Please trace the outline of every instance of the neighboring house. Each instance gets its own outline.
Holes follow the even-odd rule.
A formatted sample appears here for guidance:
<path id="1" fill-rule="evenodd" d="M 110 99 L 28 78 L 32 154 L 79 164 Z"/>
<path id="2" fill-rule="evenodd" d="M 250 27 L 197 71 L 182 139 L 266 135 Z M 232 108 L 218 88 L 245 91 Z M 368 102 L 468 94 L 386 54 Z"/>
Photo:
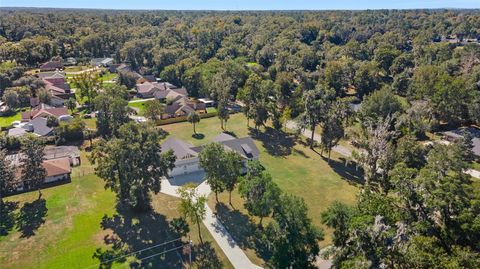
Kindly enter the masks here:
<path id="1" fill-rule="evenodd" d="M 194 101 L 189 100 L 186 96 L 177 96 L 172 100 L 167 97 L 167 100 L 172 103 L 165 106 L 165 114 L 162 115 L 162 119 L 177 117 L 186 116 L 192 112 L 196 112 L 200 114 L 204 114 L 207 113 L 206 107 L 205 103 Z"/>
<path id="2" fill-rule="evenodd" d="M 469 133 L 471 138 L 472 138 L 473 148 L 472 150 L 477 160 L 480 161 L 480 129 L 472 127 L 462 127 L 464 128 L 460 128 L 450 131 L 444 132 L 443 135 L 445 140 L 452 142 L 454 142 L 464 137 L 465 133 Z"/>
<path id="3" fill-rule="evenodd" d="M 44 160 L 42 164 L 46 171 L 46 176 L 44 180 L 44 184 L 70 180 L 71 170 L 70 162 L 69 158 L 65 157 L 66 158 L 60 158 L 48 160 Z M 14 189 L 17 191 L 25 191 L 30 189 L 28 182 L 23 182 L 21 179 L 21 174 L 20 165 L 18 164 L 15 172 L 16 180 Z"/>
<path id="4" fill-rule="evenodd" d="M 162 145 L 162 151 L 172 150 L 176 157 L 175 168 L 168 173 L 170 177 L 185 175 L 198 172 L 203 171 L 199 164 L 199 154 L 204 147 L 205 146 L 200 146 L 196 147 L 188 143 L 170 136 Z M 228 150 L 232 150 L 238 153 L 243 158 L 244 168 L 247 160 L 259 159 L 259 151 L 251 137 L 237 138 L 227 134 L 221 133 L 212 139 L 212 142 L 216 142 L 221 144 Z"/>
<path id="5" fill-rule="evenodd" d="M 44 160 L 50 160 L 62 158 L 68 158 L 71 165 L 75 166 L 80 164 L 80 152 L 77 146 L 46 146 L 44 150 Z M 7 155 L 7 159 L 15 166 L 19 166 L 21 164 L 21 160 L 24 155 L 22 153 L 13 154 Z"/>
<path id="6" fill-rule="evenodd" d="M 127 64 L 123 63 L 119 64 L 110 64 L 112 65 L 108 66 L 108 70 L 112 73 L 124 72 L 128 72 L 132 71 L 131 67 Z"/>
<path id="7" fill-rule="evenodd" d="M 52 105 L 57 106 L 62 106 L 65 100 L 71 97 L 72 93 L 69 85 L 65 79 L 64 73 L 60 72 L 55 72 L 47 76 L 42 76 L 41 78 L 45 84 L 45 88 L 57 99 L 52 100 Z"/>
<path id="8" fill-rule="evenodd" d="M 31 109 L 31 110 L 26 112 L 22 112 L 22 122 L 27 122 L 34 119 L 38 117 L 43 117 L 45 118 L 49 116 L 53 116 L 57 118 L 63 115 L 68 115 L 68 111 L 66 107 L 53 107 L 43 104 L 38 105 L 40 106 Z"/>
<path id="9" fill-rule="evenodd" d="M 40 70 L 41 72 L 50 71 L 60 70 L 63 69 L 63 64 L 59 61 L 50 61 L 45 63 L 40 66 Z"/>
<path id="10" fill-rule="evenodd" d="M 41 117 L 36 117 L 36 118 L 30 121 L 22 127 L 20 127 L 26 130 L 26 131 L 34 134 L 38 136 L 49 136 L 53 134 L 53 128 L 47 126 L 47 118 Z"/>
<path id="11" fill-rule="evenodd" d="M 150 83 L 156 82 L 156 78 L 152 75 L 144 75 L 142 76 L 136 80 L 136 82 L 137 84 Z"/>
<path id="12" fill-rule="evenodd" d="M 53 72 L 45 72 L 37 73 L 34 75 L 41 79 L 47 78 L 50 77 L 55 76 L 55 74 L 57 74 L 62 75 L 65 79 L 65 72 L 57 70 Z"/>
<path id="13" fill-rule="evenodd" d="M 69 158 L 70 164 L 70 165 L 75 166 L 77 166 L 81 164 L 80 153 L 80 149 L 76 146 L 53 146 L 49 147 L 47 146 L 44 151 L 45 154 L 44 159 L 48 160 L 52 159 L 65 158 Z"/>
<path id="14" fill-rule="evenodd" d="M 203 103 L 204 103 L 206 107 L 214 107 L 215 105 L 215 101 L 208 98 L 199 98 L 198 100 Z"/>
<path id="15" fill-rule="evenodd" d="M 157 94 L 165 95 L 166 97 L 167 92 L 170 88 L 168 87 L 167 83 L 161 83 L 153 82 L 155 83 L 148 82 L 144 82 L 146 83 L 137 84 L 136 86 L 137 92 L 137 96 L 141 98 L 152 98 Z M 156 98 L 159 99 L 163 99 L 161 98 Z"/>
<path id="16" fill-rule="evenodd" d="M 64 60 L 64 65 L 68 66 L 72 66 L 77 64 L 77 60 L 76 59 L 72 57 L 69 57 Z"/>
<path id="17" fill-rule="evenodd" d="M 95 67 L 108 67 L 113 64 L 113 58 L 94 58 L 91 60 L 91 64 Z"/>

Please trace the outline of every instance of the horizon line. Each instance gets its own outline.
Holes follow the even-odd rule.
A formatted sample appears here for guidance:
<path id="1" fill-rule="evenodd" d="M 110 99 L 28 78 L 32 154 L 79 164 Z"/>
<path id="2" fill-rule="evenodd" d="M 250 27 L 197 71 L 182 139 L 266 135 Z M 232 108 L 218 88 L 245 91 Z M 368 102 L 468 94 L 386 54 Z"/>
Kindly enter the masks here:
<path id="1" fill-rule="evenodd" d="M 19 6 L 1 6 L 0 4 L 0 9 L 49 9 L 72 10 L 88 10 L 111 11 L 185 11 L 183 12 L 206 11 L 233 12 L 237 12 L 241 11 L 246 12 L 253 12 L 268 11 L 272 12 L 285 11 L 348 11 L 403 11 L 426 10 L 479 10 L 480 7 L 449 7 L 427 8 L 380 8 L 354 9 L 344 9 L 340 8 L 334 9 L 270 9 L 167 9 L 155 9 L 157 8 L 149 9 L 144 8 L 140 9 L 127 9 L 119 8 L 121 9 L 109 8 L 102 8 L 94 7 L 96 8 L 80 7 L 37 7 L 31 6 L 27 7 Z"/>

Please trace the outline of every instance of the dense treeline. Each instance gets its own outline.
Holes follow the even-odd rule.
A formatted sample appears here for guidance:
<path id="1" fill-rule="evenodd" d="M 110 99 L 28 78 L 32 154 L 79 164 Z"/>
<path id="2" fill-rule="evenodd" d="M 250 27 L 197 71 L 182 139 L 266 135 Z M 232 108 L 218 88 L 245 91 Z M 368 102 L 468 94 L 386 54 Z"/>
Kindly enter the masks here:
<path id="1" fill-rule="evenodd" d="M 36 66 L 56 56 L 75 57 L 85 63 L 88 58 L 110 56 L 119 62 L 126 61 L 138 72 L 157 75 L 175 84 L 186 87 L 192 96 L 203 96 L 235 98 L 251 73 L 257 73 L 261 80 L 270 81 L 278 94 L 278 102 L 282 112 L 288 106 L 295 117 L 303 111 L 300 98 L 305 90 L 313 89 L 318 83 L 324 83 L 341 97 L 353 93 L 360 98 L 386 85 L 399 95 L 408 97 L 408 101 L 426 99 L 436 120 L 454 124 L 477 120 L 475 113 L 479 99 L 480 51 L 477 43 L 460 46 L 454 43 L 433 41 L 443 36 L 453 36 L 459 40 L 474 39 L 480 37 L 480 17 L 476 11 L 431 11 L 427 10 L 397 11 L 260 12 L 218 12 L 54 10 L 17 10 L 3 9 L 0 21 L 0 57 L 2 61 L 13 60 L 24 66 Z M 11 80 L 18 79 L 11 70 L 0 73 L 1 89 L 14 85 Z"/>

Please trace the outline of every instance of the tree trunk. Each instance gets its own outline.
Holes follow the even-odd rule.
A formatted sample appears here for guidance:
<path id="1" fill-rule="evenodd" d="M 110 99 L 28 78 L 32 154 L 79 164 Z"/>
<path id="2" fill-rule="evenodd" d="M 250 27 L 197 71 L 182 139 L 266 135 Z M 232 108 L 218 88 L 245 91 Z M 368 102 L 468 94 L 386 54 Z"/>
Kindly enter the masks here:
<path id="1" fill-rule="evenodd" d="M 259 227 L 263 228 L 261 227 L 263 227 L 262 221 L 263 223 L 263 216 L 261 216 L 260 219 L 259 223 Z"/>
<path id="2" fill-rule="evenodd" d="M 193 123 L 193 126 L 194 134 L 196 134 L 196 130 L 195 125 L 197 124 Z"/>
<path id="3" fill-rule="evenodd" d="M 216 204 L 217 203 L 219 202 L 218 197 L 218 191 L 215 191 Z"/>
<path id="4" fill-rule="evenodd" d="M 313 125 L 311 129 L 312 134 L 311 135 L 310 148 L 313 149 L 314 147 L 314 136 L 315 126 Z"/>
<path id="5" fill-rule="evenodd" d="M 331 149 L 329 149 L 328 152 L 328 163 L 330 163 L 331 157 Z"/>
<path id="6" fill-rule="evenodd" d="M 223 118 L 222 120 L 221 118 L 221 129 L 224 130 Z"/>
<path id="7" fill-rule="evenodd" d="M 38 189 L 39 197 L 38 195 L 38 200 L 40 200 L 42 196 L 41 187 L 39 187 Z"/>
<path id="8" fill-rule="evenodd" d="M 202 245 L 203 245 L 203 241 L 201 233 L 200 222 L 199 218 L 197 214 L 195 214 L 196 218 L 196 222 L 198 230 L 199 238 Z"/>
<path id="9" fill-rule="evenodd" d="M 249 127 L 249 117 L 247 115 L 247 127 Z"/>
<path id="10" fill-rule="evenodd" d="M 229 203 L 231 207 L 232 205 L 232 209 L 233 207 L 232 202 L 231 201 L 232 191 L 229 191 Z"/>

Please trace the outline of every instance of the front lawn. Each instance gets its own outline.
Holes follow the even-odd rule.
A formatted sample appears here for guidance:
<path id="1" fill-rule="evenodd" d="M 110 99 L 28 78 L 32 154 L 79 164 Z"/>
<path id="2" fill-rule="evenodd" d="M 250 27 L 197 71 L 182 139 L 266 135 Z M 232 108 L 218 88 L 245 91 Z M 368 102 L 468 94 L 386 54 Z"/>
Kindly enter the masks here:
<path id="1" fill-rule="evenodd" d="M 22 112 L 18 111 L 14 114 L 10 116 L 4 116 L 6 117 L 0 116 L 0 128 L 3 127 L 7 127 L 11 125 L 13 121 L 17 121 L 21 120 L 21 113 Z"/>
<path id="2" fill-rule="evenodd" d="M 127 105 L 133 108 L 137 111 L 138 115 L 143 115 L 144 109 L 145 108 L 144 106 L 147 101 L 130 101 Z"/>
<path id="3" fill-rule="evenodd" d="M 107 71 L 106 73 L 105 73 L 100 77 L 103 82 L 110 81 L 111 81 L 119 76 L 115 73 L 111 73 Z"/>
<path id="4" fill-rule="evenodd" d="M 94 257 L 94 253 L 115 259 L 125 253 L 128 254 L 175 239 L 169 230 L 168 221 L 179 216 L 177 207 L 180 199 L 162 194 L 153 196 L 154 211 L 140 214 L 116 207 L 115 195 L 110 191 L 104 189 L 104 182 L 92 173 L 93 169 L 82 151 L 82 166 L 74 169 L 71 183 L 44 189 L 42 199 L 38 200 L 38 191 L 17 195 L 7 198 L 11 205 L 16 207 L 15 215 L 11 214 L 9 219 L 2 215 L 0 219 L 0 228 L 7 227 L 8 234 L 0 237 L 0 260 L 1 268 L 98 268 L 99 259 Z M 157 268 L 186 268 L 186 258 L 182 254 L 182 249 L 163 255 L 145 259 L 142 264 L 134 265 L 140 259 L 178 246 L 178 241 L 131 255 L 124 259 L 118 259 L 113 264 L 114 268 L 140 267 Z M 209 258 L 213 260 L 219 259 L 227 269 L 232 267 L 225 255 L 211 237 L 206 228 L 202 224 L 202 236 L 214 252 Z M 190 225 L 191 229 L 190 236 L 196 246 L 199 242 L 196 226 Z M 117 242 L 121 247 L 121 251 L 106 252 L 112 249 L 112 242 Z M 8 226 L 9 220 L 15 220 L 15 226 Z"/>
<path id="5" fill-rule="evenodd" d="M 253 130 L 248 130 L 245 117 L 241 114 L 233 114 L 227 124 L 227 130 L 239 137 L 251 135 L 260 151 L 260 160 L 277 184 L 287 193 L 303 197 L 309 207 L 309 212 L 314 224 L 325 229 L 326 239 L 319 244 L 324 245 L 331 243 L 331 236 L 332 230 L 327 229 L 321 222 L 320 215 L 333 201 L 338 200 L 350 204 L 354 204 L 358 190 L 359 176 L 354 167 L 344 168 L 342 157 L 333 152 L 331 165 L 318 154 L 307 147 L 304 142 L 296 141 L 291 137 L 271 129 L 263 130 L 258 133 Z M 196 146 L 209 142 L 213 137 L 221 132 L 219 117 L 212 118 L 202 119 L 196 128 L 199 135 L 192 137 L 193 131 L 192 125 L 186 122 L 167 125 L 160 127 L 167 131 L 169 135 L 189 142 Z M 228 205 L 227 192 L 221 195 L 223 202 Z M 241 208 L 237 204 L 234 208 Z"/>

